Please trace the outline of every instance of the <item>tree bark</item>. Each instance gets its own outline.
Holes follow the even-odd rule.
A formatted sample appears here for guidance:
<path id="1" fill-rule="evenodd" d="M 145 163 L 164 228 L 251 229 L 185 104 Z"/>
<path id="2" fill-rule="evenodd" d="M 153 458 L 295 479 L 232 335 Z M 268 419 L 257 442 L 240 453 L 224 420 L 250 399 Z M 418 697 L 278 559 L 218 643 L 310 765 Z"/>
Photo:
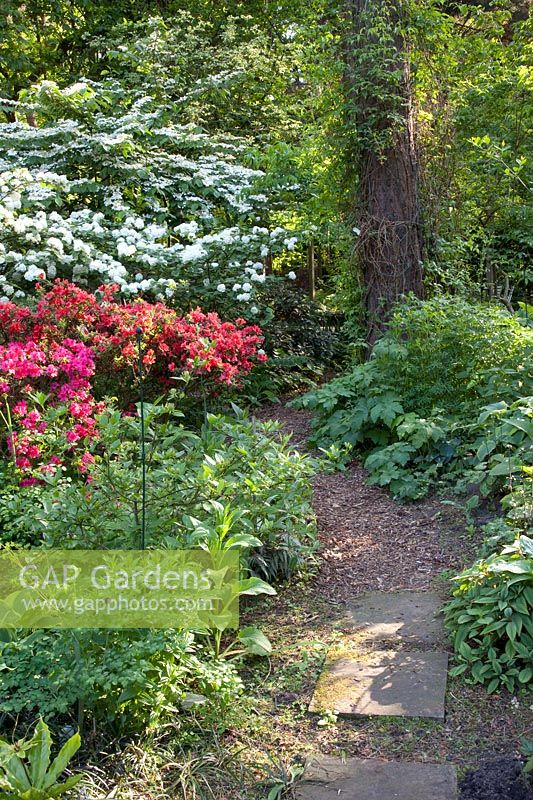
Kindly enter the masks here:
<path id="1" fill-rule="evenodd" d="M 373 48 L 372 53 L 380 53 L 370 22 L 372 14 L 381 14 L 389 29 L 386 56 L 378 67 L 347 48 L 347 77 L 349 102 L 356 130 L 357 162 L 357 181 L 354 214 L 355 224 L 359 232 L 356 238 L 356 258 L 363 278 L 368 340 L 370 347 L 385 327 L 391 308 L 397 299 L 410 291 L 423 297 L 422 241 L 419 199 L 418 165 L 409 60 L 408 44 L 398 31 L 401 17 L 401 0 L 348 0 L 353 42 L 360 48 Z"/>

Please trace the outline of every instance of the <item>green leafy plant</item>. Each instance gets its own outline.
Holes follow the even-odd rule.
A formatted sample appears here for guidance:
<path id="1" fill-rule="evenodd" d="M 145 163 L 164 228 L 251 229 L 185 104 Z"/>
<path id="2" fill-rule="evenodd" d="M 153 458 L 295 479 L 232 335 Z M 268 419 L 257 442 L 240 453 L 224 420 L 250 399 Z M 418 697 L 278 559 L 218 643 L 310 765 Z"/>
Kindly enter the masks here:
<path id="1" fill-rule="evenodd" d="M 241 698 L 243 685 L 233 662 L 213 658 L 212 649 L 201 645 L 189 631 L 58 631 L 38 630 L 0 645 L 0 711 L 15 723 L 23 710 L 26 715 L 41 715 L 48 720 L 60 718 L 71 724 L 92 721 L 117 734 L 154 730 L 172 721 L 178 738 L 184 737 L 193 720 L 201 720 L 223 730 L 246 704 Z"/>
<path id="2" fill-rule="evenodd" d="M 212 615 L 211 633 L 215 658 L 240 655 L 245 653 L 257 655 L 269 655 L 272 649 L 269 641 L 263 633 L 252 625 L 238 631 L 237 640 L 221 651 L 222 638 L 227 628 L 227 621 L 225 610 L 240 596 L 256 596 L 262 594 L 272 595 L 276 593 L 275 589 L 257 576 L 247 576 L 248 569 L 242 567 L 238 580 L 226 583 L 223 587 L 221 602 L 221 609 Z M 206 523 L 186 515 L 183 520 L 188 530 L 182 541 L 185 547 L 197 547 L 210 553 L 215 564 L 220 555 L 231 550 L 240 550 L 261 546 L 260 539 L 247 533 L 234 530 L 244 512 L 232 511 L 229 505 L 224 506 L 213 499 L 205 506 L 205 510 L 213 511 L 215 517 L 211 523 Z"/>
<path id="3" fill-rule="evenodd" d="M 37 722 L 33 737 L 11 744 L 4 739 L 0 739 L 0 786 L 4 800 L 46 800 L 60 796 L 77 784 L 83 778 L 81 774 L 68 777 L 64 782 L 58 783 L 59 779 L 80 746 L 80 737 L 77 732 L 64 744 L 53 761 L 51 761 L 52 740 L 49 728 L 42 719 Z"/>
<path id="4" fill-rule="evenodd" d="M 282 800 L 286 798 L 294 797 L 294 789 L 297 782 L 302 778 L 305 768 L 304 764 L 296 762 L 287 764 L 283 758 L 269 754 L 269 759 L 268 763 L 260 765 L 260 770 L 266 773 L 266 778 L 260 783 L 268 793 L 264 800 Z"/>
<path id="5" fill-rule="evenodd" d="M 416 499 L 426 494 L 431 487 L 444 480 L 464 492 L 471 483 L 479 484 L 481 493 L 499 492 L 507 479 L 530 462 L 531 410 L 527 391 L 532 390 L 530 369 L 533 340 L 530 330 L 522 325 L 519 319 L 494 306 L 439 296 L 427 301 L 409 299 L 397 305 L 387 331 L 374 347 L 371 360 L 355 366 L 350 373 L 307 393 L 293 403 L 314 413 L 312 440 L 322 446 L 349 443 L 364 456 L 370 483 L 389 487 L 394 497 L 401 500 Z M 487 398 L 501 398 L 487 406 Z"/>
<path id="6" fill-rule="evenodd" d="M 522 775 L 527 784 L 531 786 L 531 773 L 533 773 L 533 741 L 523 738 L 521 741 L 521 753 L 525 759 L 525 763 L 522 771 Z"/>
<path id="7" fill-rule="evenodd" d="M 183 425 L 181 413 L 174 401 L 146 404 L 148 480 L 147 489 L 147 527 L 150 545 L 171 547 L 200 546 L 202 540 L 214 535 L 219 502 L 239 518 L 233 533 L 238 530 L 243 560 L 257 576 L 268 582 L 285 579 L 311 559 L 316 548 L 316 523 L 311 504 L 310 478 L 315 468 L 314 460 L 290 447 L 289 437 L 279 435 L 279 424 L 271 422 L 261 423 L 235 408 L 232 415 L 209 415 L 201 429 L 197 432 Z M 3 541 L 42 543 L 47 547 L 130 548 L 138 545 L 140 480 L 139 457 L 139 421 L 137 417 L 125 417 L 110 405 L 98 419 L 99 438 L 93 442 L 94 464 L 91 469 L 91 482 L 75 481 L 60 471 L 53 476 L 46 476 L 40 486 L 13 487 L 6 494 L 0 510 Z M 203 521 L 193 536 L 190 519 Z"/>
<path id="8" fill-rule="evenodd" d="M 471 463 L 476 474 L 475 480 L 482 494 L 487 495 L 495 489 L 500 489 L 506 485 L 510 486 L 523 475 L 523 468 L 533 466 L 533 452 L 531 446 L 533 435 L 533 397 L 523 397 L 511 404 L 502 401 L 485 406 L 479 415 L 477 422 L 472 426 L 471 431 L 474 436 L 472 447 L 474 452 Z"/>
<path id="9" fill-rule="evenodd" d="M 504 687 L 512 692 L 525 687 L 533 678 L 531 655 L 533 648 L 533 539 L 522 534 L 513 544 L 504 546 L 501 552 L 479 561 L 454 579 L 457 586 L 453 593 L 454 599 L 444 606 L 445 625 L 452 636 L 457 664 L 451 671 L 452 676 L 464 675 L 468 682 L 484 684 L 490 693 Z"/>

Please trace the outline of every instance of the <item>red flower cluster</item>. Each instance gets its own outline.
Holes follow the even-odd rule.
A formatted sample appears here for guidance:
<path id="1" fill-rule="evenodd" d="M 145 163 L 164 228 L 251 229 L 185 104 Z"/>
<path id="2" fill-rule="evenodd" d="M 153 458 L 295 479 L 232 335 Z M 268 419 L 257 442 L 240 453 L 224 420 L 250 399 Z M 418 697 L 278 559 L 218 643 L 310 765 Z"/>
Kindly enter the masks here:
<path id="1" fill-rule="evenodd" d="M 60 461 L 56 451 L 68 452 L 71 459 L 81 458 L 80 469 L 86 462 L 83 451 L 89 439 L 96 435 L 96 413 L 103 409 L 103 404 L 96 403 L 91 393 L 90 379 L 94 373 L 95 365 L 91 350 L 84 343 L 68 338 L 61 343 L 42 341 L 37 343 L 32 340 L 26 342 L 14 341 L 0 347 L 0 401 L 0 415 L 7 429 L 7 447 L 17 466 L 25 471 L 39 466 L 42 472 L 54 469 Z M 62 405 L 62 411 L 56 414 L 53 429 L 43 417 L 45 403 L 56 408 Z"/>
<path id="2" fill-rule="evenodd" d="M 199 308 L 182 317 L 162 303 L 151 304 L 141 299 L 122 304 L 115 300 L 116 286 L 102 286 L 94 295 L 67 281 L 57 281 L 49 292 L 42 292 L 34 310 L 8 302 L 0 303 L 0 336 L 4 336 L 4 344 L 0 343 L 0 417 L 7 427 L 9 451 L 21 469 L 53 470 L 66 456 L 82 471 L 88 471 L 92 458 L 87 449 L 89 441 L 97 435 L 95 415 L 104 407 L 93 398 L 94 379 L 105 377 L 110 391 L 118 389 L 123 381 L 131 382 L 131 371 L 137 367 L 136 332 L 140 329 L 142 336 L 144 369 L 156 383 L 167 384 L 173 375 L 184 372 L 209 379 L 213 384 L 238 385 L 240 378 L 251 370 L 255 361 L 263 361 L 267 358 L 259 348 L 263 340 L 260 329 L 239 318 L 235 323 L 221 321 L 216 313 L 204 313 Z M 42 417 L 44 404 L 56 408 L 54 437 Z M 46 399 L 38 400 L 35 392 L 43 392 Z"/>
<path id="3" fill-rule="evenodd" d="M 137 352 L 135 336 L 138 328 L 142 333 L 144 367 L 163 382 L 176 372 L 186 370 L 196 375 L 208 375 L 212 381 L 234 386 L 252 368 L 255 361 L 263 361 L 267 358 L 260 349 L 263 339 L 260 328 L 240 319 L 234 323 L 222 322 L 216 313 L 204 313 L 199 308 L 182 318 L 163 303 L 153 304 L 141 299 L 121 304 L 115 300 L 116 286 L 101 286 L 94 295 L 67 281 L 57 280 L 52 289 L 41 296 L 34 311 L 9 303 L 0 303 L 0 328 L 9 339 L 57 342 L 69 337 L 83 342 L 93 350 L 98 372 L 108 370 L 115 375 L 117 369 L 136 367 Z"/>

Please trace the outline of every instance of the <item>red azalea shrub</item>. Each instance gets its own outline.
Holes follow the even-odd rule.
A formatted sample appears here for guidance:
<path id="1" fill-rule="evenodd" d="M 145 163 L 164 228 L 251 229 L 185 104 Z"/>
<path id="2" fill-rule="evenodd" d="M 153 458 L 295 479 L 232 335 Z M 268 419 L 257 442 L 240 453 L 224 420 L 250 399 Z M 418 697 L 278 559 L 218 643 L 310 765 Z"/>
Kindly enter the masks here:
<path id="1" fill-rule="evenodd" d="M 95 365 L 91 349 L 81 342 L 65 338 L 62 343 L 54 342 L 14 341 L 0 347 L 0 420 L 4 422 L 7 432 L 6 444 L 9 454 L 18 468 L 25 471 L 32 470 L 48 471 L 64 460 L 57 454 L 67 455 L 84 472 L 90 459 L 87 450 L 88 443 L 96 434 L 96 414 L 103 409 L 103 404 L 96 403 L 91 393 L 90 380 L 94 373 Z M 54 407 L 53 420 L 47 419 L 46 407 Z"/>
<path id="2" fill-rule="evenodd" d="M 221 321 L 216 313 L 205 313 L 197 309 L 182 317 L 161 302 L 153 304 L 141 299 L 120 303 L 114 298 L 118 287 L 102 286 L 94 295 L 67 281 L 57 280 L 50 291 L 43 290 L 34 309 L 8 302 L 0 303 L 0 366 L 0 412 L 8 432 L 8 449 L 20 469 L 48 469 L 61 461 L 66 453 L 83 472 L 89 466 L 91 457 L 87 449 L 89 441 L 97 435 L 95 416 L 101 408 L 92 395 L 105 391 L 118 395 L 124 403 L 131 402 L 132 378 L 137 368 L 136 331 L 141 330 L 144 370 L 154 386 L 169 385 L 171 377 L 187 372 L 209 386 L 214 394 L 224 386 L 238 386 L 241 377 L 249 372 L 255 362 L 267 359 L 260 347 L 263 341 L 260 329 L 239 318 L 233 323 Z M 49 425 L 43 421 L 39 403 L 56 409 L 53 436 Z M 63 453 L 59 460 L 52 452 L 58 449 Z"/>
<path id="3" fill-rule="evenodd" d="M 216 312 L 205 313 L 197 309 L 182 317 L 163 303 L 150 303 L 142 299 L 121 303 L 115 300 L 116 286 L 101 286 L 94 295 L 65 280 L 57 280 L 50 291 L 42 294 L 34 311 L 9 302 L 0 304 L 0 328 L 7 340 L 59 342 L 68 337 L 85 343 L 94 353 L 97 375 L 108 371 L 113 379 L 117 381 L 117 372 L 135 370 L 137 365 L 136 329 L 142 332 L 144 368 L 159 382 L 164 383 L 177 372 L 186 370 L 197 376 L 207 376 L 214 384 L 239 385 L 239 379 L 250 371 L 255 361 L 263 361 L 267 358 L 260 349 L 263 339 L 260 328 L 238 318 L 234 323 L 221 321 Z"/>

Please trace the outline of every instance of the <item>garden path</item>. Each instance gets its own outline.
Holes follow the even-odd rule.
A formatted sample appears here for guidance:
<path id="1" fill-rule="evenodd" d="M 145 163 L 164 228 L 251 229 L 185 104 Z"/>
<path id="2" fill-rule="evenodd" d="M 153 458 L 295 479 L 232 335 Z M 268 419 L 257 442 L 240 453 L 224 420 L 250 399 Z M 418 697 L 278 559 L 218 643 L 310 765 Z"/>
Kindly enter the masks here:
<path id="1" fill-rule="evenodd" d="M 462 509 L 434 498 L 401 506 L 394 502 L 384 488 L 367 486 L 362 466 L 355 461 L 343 472 L 317 474 L 313 482 L 313 504 L 317 519 L 321 550 L 316 572 L 309 581 L 294 581 L 275 597 L 262 599 L 261 610 L 255 607 L 249 622 L 260 626 L 273 642 L 274 652 L 267 674 L 260 678 L 262 743 L 289 762 L 302 756 L 312 759 L 318 754 L 327 768 L 312 794 L 300 796 L 300 800 L 360 800 L 341 783 L 328 789 L 324 780 L 333 764 L 345 763 L 363 787 L 365 778 L 360 762 L 371 760 L 377 770 L 373 778 L 381 800 L 398 798 L 400 769 L 396 772 L 394 789 L 382 789 L 389 769 L 379 764 L 457 767 L 460 771 L 477 766 L 483 761 L 519 753 L 521 737 L 531 737 L 531 704 L 503 693 L 490 695 L 480 685 L 472 686 L 456 678 L 448 682 L 445 719 L 401 716 L 322 716 L 308 713 L 327 647 L 331 653 L 340 642 L 358 645 L 352 618 L 365 595 L 376 592 L 383 598 L 394 592 L 448 595 L 449 589 L 447 578 L 473 562 L 483 537 L 479 530 L 466 526 Z M 279 420 L 298 448 L 305 450 L 309 434 L 310 414 L 278 404 L 263 408 L 256 415 L 262 419 Z M 402 628 L 406 649 L 434 650 L 442 647 L 435 628 L 428 630 L 428 640 L 413 641 L 405 623 Z M 425 790 L 417 795 L 412 782 L 408 800 L 441 800 L 435 782 L 428 791 L 428 772 L 421 770 L 418 774 Z M 453 798 L 453 783 L 449 770 L 439 770 L 445 791 Z M 431 603 L 421 610 L 427 621 L 432 615 Z M 481 525 L 489 517 L 482 511 L 476 522 Z M 244 737 L 243 744 L 254 747 L 253 737 Z M 415 775 L 410 766 L 404 775 Z M 374 608 L 376 620 L 383 619 Z M 374 800 L 368 793 L 363 800 Z"/>
<path id="2" fill-rule="evenodd" d="M 363 468 L 353 464 L 346 473 L 316 476 L 314 501 L 323 548 L 315 586 L 329 600 L 345 607 L 344 629 L 348 635 L 331 647 L 308 708 L 316 714 L 331 713 L 341 717 L 406 717 L 439 719 L 444 725 L 448 657 L 442 622 L 435 617 L 443 598 L 434 588 L 434 577 L 447 567 L 457 566 L 457 553 L 449 553 L 449 537 L 441 538 L 439 520 L 443 506 L 434 500 L 407 507 L 398 506 L 380 489 L 366 486 Z M 438 764 L 316 755 L 308 760 L 304 778 L 297 792 L 298 800 L 315 800 L 346 796 L 346 800 L 423 800 L 454 800 L 457 796 L 457 778 L 454 766 Z M 305 448 L 309 430 L 308 414 L 280 406 L 262 410 L 261 418 L 281 419 L 298 447 Z"/>

